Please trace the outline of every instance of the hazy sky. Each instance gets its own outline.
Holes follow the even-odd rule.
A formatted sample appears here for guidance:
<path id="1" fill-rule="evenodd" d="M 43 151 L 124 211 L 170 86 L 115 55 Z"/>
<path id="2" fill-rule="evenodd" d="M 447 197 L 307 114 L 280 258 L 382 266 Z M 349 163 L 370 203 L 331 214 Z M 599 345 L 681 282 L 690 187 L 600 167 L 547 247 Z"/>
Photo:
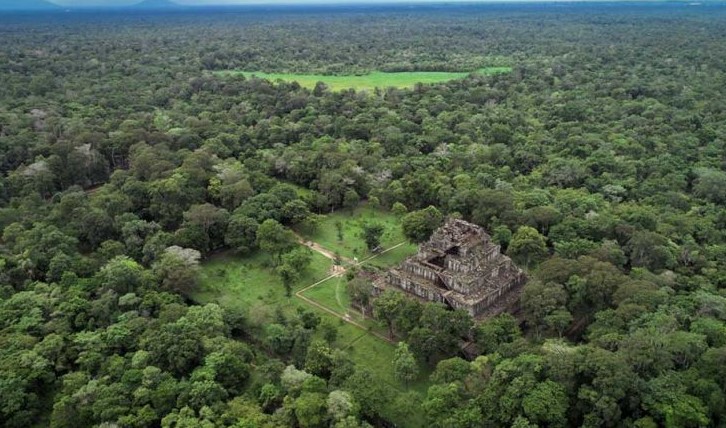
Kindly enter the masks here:
<path id="1" fill-rule="evenodd" d="M 228 5 L 241 4 L 297 4 L 320 3 L 332 4 L 343 3 L 390 3 L 390 0 L 294 0 L 171 0 L 176 3 L 190 5 L 200 5 L 211 4 L 220 5 L 224 4 Z M 92 5 L 96 6 L 101 5 L 111 6 L 135 4 L 142 0 L 47 0 L 54 3 L 66 6 L 87 6 Z M 440 2 L 443 0 L 395 0 L 399 2 Z M 476 1 L 474 0 L 452 0 L 455 1 Z"/>

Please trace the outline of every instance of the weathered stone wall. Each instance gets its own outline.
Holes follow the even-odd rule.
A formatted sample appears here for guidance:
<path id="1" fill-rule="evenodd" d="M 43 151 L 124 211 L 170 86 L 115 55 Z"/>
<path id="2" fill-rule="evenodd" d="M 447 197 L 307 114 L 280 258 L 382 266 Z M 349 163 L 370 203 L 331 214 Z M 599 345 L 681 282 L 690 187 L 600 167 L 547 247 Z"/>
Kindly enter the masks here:
<path id="1" fill-rule="evenodd" d="M 438 277 L 437 273 L 430 268 L 417 263 L 412 263 L 407 261 L 402 264 L 401 268 L 402 270 L 412 275 L 423 278 L 434 283 L 438 282 Z"/>
<path id="2" fill-rule="evenodd" d="M 404 291 L 412 294 L 429 301 L 446 303 L 441 291 L 427 287 L 413 281 L 409 278 L 401 276 L 392 272 L 388 275 L 388 283 Z"/>

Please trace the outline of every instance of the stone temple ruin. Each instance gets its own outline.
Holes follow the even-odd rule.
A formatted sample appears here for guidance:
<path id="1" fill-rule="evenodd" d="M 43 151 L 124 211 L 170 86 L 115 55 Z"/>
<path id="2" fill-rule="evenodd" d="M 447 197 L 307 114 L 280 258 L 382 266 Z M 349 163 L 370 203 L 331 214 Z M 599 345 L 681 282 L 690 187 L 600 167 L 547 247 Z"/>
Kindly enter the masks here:
<path id="1" fill-rule="evenodd" d="M 523 271 L 513 264 L 510 258 L 500 253 L 500 246 L 493 243 L 490 236 L 479 226 L 457 219 L 450 219 L 444 225 L 434 232 L 429 241 L 421 245 L 418 253 L 412 256 L 374 281 L 373 286 L 374 295 L 378 295 L 388 288 L 396 289 L 423 300 L 443 303 L 455 309 L 464 309 L 475 318 L 483 318 L 495 315 L 508 309 L 517 299 L 522 286 L 526 279 Z"/>

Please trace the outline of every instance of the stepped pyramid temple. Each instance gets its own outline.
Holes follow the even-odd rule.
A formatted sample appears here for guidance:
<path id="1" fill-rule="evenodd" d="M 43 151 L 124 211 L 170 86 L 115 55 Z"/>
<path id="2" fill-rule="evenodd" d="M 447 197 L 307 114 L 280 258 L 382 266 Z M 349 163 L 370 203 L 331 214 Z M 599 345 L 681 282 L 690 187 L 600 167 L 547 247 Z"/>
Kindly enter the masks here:
<path id="1" fill-rule="evenodd" d="M 374 281 L 374 295 L 378 295 L 388 288 L 397 289 L 422 300 L 444 303 L 455 309 L 464 309 L 477 319 L 492 316 L 507 310 L 517 299 L 522 286 L 526 279 L 523 271 L 513 264 L 510 258 L 500 253 L 500 246 L 493 243 L 490 236 L 479 226 L 457 219 L 449 219 L 444 225 L 434 232 L 429 241 L 421 245 L 418 253 L 412 256 Z"/>

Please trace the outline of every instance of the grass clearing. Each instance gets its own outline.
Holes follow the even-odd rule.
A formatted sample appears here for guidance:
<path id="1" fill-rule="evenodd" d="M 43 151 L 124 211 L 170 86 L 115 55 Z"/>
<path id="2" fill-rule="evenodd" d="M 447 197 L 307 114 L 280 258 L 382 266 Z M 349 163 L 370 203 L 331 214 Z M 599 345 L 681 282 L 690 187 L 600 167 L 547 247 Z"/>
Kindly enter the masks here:
<path id="1" fill-rule="evenodd" d="M 337 252 L 342 256 L 352 259 L 356 258 L 362 260 L 373 255 L 368 250 L 362 236 L 364 225 L 368 223 L 377 223 L 383 225 L 385 230 L 381 238 L 381 246 L 386 249 L 405 241 L 400 225 L 400 219 L 388 211 L 371 207 L 367 205 L 363 205 L 353 210 L 341 210 L 324 216 L 318 228 L 312 233 L 300 231 L 301 235 L 306 239 L 312 241 L 333 252 Z M 416 251 L 416 245 L 406 244 L 388 253 L 381 255 L 375 259 L 376 264 L 380 266 L 390 266 Z M 335 223 L 340 223 L 342 231 L 342 240 L 338 240 L 338 229 Z"/>
<path id="2" fill-rule="evenodd" d="M 238 256 L 230 252 L 214 255 L 202 265 L 200 288 L 192 294 L 192 299 L 199 303 L 217 303 L 224 307 L 240 308 L 250 311 L 256 308 L 271 306 L 287 303 L 291 300 L 286 297 L 284 287 L 279 277 L 271 266 L 269 257 L 260 252 L 244 257 Z M 296 283 L 293 292 L 328 276 L 332 262 L 318 253 L 313 252 L 310 265 L 301 276 L 300 280 Z"/>
<path id="3" fill-rule="evenodd" d="M 376 266 L 383 269 L 398 265 L 410 256 L 417 252 L 418 246 L 409 242 L 405 242 L 403 245 L 381 254 L 365 264 L 372 266 Z"/>
<path id="4" fill-rule="evenodd" d="M 318 82 L 324 82 L 333 92 L 352 88 L 356 90 L 372 90 L 376 88 L 384 89 L 389 87 L 402 88 L 412 88 L 416 83 L 433 84 L 463 78 L 471 74 L 491 75 L 511 72 L 511 67 L 487 67 L 470 72 L 374 72 L 364 75 L 330 75 L 308 74 L 272 73 L 232 70 L 220 71 L 216 72 L 217 75 L 242 75 L 248 78 L 253 76 L 269 80 L 273 82 L 279 80 L 290 82 L 296 81 L 301 86 L 312 90 Z"/>
<path id="5" fill-rule="evenodd" d="M 274 319 L 278 307 L 291 314 L 297 307 L 303 307 L 334 323 L 338 332 L 335 346 L 346 351 L 357 365 L 369 369 L 378 381 L 388 384 L 399 394 L 409 391 L 414 391 L 424 397 L 429 384 L 428 380 L 429 372 L 422 372 L 417 381 L 407 386 L 403 385 L 394 378 L 392 364 L 395 349 L 393 345 L 372 335 L 370 331 L 386 334 L 385 327 L 355 311 L 351 310 L 344 277 L 334 277 L 304 292 L 304 296 L 341 315 L 349 314 L 350 319 L 369 329 L 363 330 L 295 296 L 288 299 L 281 281 L 271 265 L 269 256 L 260 252 L 242 257 L 230 252 L 214 255 L 202 265 L 200 288 L 190 296 L 197 304 L 216 303 L 223 307 L 245 310 L 252 325 L 252 334 L 261 339 L 262 327 Z M 363 225 L 369 222 L 378 222 L 386 228 L 381 242 L 385 249 L 404 241 L 400 227 L 400 220 L 389 212 L 364 205 L 354 210 L 343 210 L 324 217 L 318 229 L 314 233 L 303 236 L 331 251 L 337 251 L 345 257 L 364 259 L 371 256 L 361 236 Z M 312 262 L 294 287 L 294 293 L 329 276 L 333 261 L 313 250 Z M 404 244 L 365 263 L 385 268 L 396 264 L 416 251 L 416 245 Z M 414 415 L 405 417 L 397 416 L 392 401 L 389 416 L 399 427 L 419 427 L 425 424 L 422 412 L 416 411 Z M 341 223 L 344 240 L 338 241 L 336 225 L 337 221 Z"/>
<path id="6" fill-rule="evenodd" d="M 346 288 L 346 279 L 343 277 L 335 277 L 303 293 L 305 297 L 307 297 L 343 315 L 347 313 L 350 306 L 350 300 Z"/>

